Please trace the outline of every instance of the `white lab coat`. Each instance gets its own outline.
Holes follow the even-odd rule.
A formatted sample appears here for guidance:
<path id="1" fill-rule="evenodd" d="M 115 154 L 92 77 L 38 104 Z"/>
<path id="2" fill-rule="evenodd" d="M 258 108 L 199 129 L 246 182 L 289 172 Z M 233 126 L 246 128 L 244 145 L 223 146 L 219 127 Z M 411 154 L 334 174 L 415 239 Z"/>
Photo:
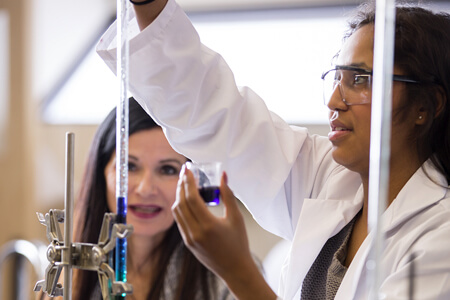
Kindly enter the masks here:
<path id="1" fill-rule="evenodd" d="M 228 173 L 230 186 L 264 228 L 273 233 L 293 241 L 291 252 L 283 269 L 279 295 L 284 299 L 299 299 L 303 279 L 326 241 L 346 225 L 362 207 L 362 190 L 359 176 L 334 162 L 330 154 L 331 145 L 326 138 L 308 134 L 307 129 L 291 126 L 269 111 L 262 100 L 250 89 L 236 87 L 233 75 L 220 55 L 202 45 L 189 20 L 174 0 L 169 0 L 163 11 L 152 24 L 139 34 L 134 15 L 130 16 L 130 65 L 130 91 L 139 102 L 162 126 L 173 148 L 194 160 L 222 160 Z M 431 182 L 420 168 L 383 215 L 383 229 L 387 237 L 382 263 L 388 274 L 381 287 L 388 299 L 408 299 L 408 279 L 411 253 L 415 253 L 415 299 L 450 299 L 450 198 L 448 190 Z M 364 267 L 372 239 L 370 233 L 360 248 L 340 286 L 336 299 L 367 299 L 366 272 Z M 114 23 L 100 41 L 97 51 L 112 70 L 116 71 L 116 55 L 115 44 L 116 28 Z M 448 185 L 443 177 L 426 163 L 428 174 L 442 185 Z"/>

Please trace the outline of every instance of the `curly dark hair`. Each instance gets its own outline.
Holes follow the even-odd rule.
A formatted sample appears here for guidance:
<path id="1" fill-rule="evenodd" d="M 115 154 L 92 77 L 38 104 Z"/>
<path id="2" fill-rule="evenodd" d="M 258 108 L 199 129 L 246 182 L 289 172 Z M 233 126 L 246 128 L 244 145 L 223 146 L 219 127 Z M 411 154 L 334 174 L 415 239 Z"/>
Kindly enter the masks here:
<path id="1" fill-rule="evenodd" d="M 419 157 L 422 161 L 429 159 L 446 178 L 449 185 L 450 181 L 450 109 L 449 105 L 450 89 L 450 15 L 443 12 L 435 13 L 431 10 L 416 6 L 405 4 L 397 4 L 396 11 L 394 62 L 395 66 L 401 69 L 408 76 L 420 82 L 420 84 L 408 84 L 406 97 L 407 101 L 397 117 L 401 118 L 413 107 L 421 107 L 429 116 L 423 126 L 418 126 L 413 138 Z M 350 28 L 344 39 L 349 37 L 358 29 L 368 24 L 375 24 L 375 4 L 372 0 L 361 5 L 355 15 L 349 23 Z"/>

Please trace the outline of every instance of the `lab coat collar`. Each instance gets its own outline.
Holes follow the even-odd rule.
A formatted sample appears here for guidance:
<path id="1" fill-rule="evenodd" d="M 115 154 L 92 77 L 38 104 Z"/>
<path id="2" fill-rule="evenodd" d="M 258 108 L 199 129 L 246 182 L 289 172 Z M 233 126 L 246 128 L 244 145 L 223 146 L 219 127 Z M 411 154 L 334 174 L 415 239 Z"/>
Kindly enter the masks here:
<path id="1" fill-rule="evenodd" d="M 282 279 L 280 294 L 283 295 L 283 299 L 293 299 L 299 297 L 298 292 L 305 277 L 312 264 L 326 242 L 328 238 L 338 233 L 345 225 L 349 223 L 362 207 L 363 201 L 363 190 L 361 186 L 353 199 L 305 199 L 296 229 L 291 251 L 282 272 Z M 318 224 L 318 219 L 322 220 Z"/>
<path id="2" fill-rule="evenodd" d="M 437 171 L 429 160 L 420 167 L 402 189 L 394 200 L 384 213 L 383 220 L 383 231 L 386 232 L 395 228 L 405 221 L 410 219 L 412 215 L 434 204 L 445 196 L 447 183 L 445 177 Z M 443 188 L 436 188 L 439 184 Z"/>
<path id="3" fill-rule="evenodd" d="M 447 192 L 445 187 L 447 184 L 445 177 L 434 168 L 430 161 L 426 161 L 421 168 L 419 168 L 406 184 L 382 216 L 382 231 L 388 236 L 390 231 L 395 230 L 405 222 L 409 220 L 421 211 L 443 199 Z M 370 232 L 360 247 L 342 282 L 335 299 L 338 300 L 356 299 L 358 290 L 368 288 L 366 282 L 367 274 L 365 271 L 365 267 L 373 242 L 374 236 L 373 232 Z M 443 188 L 436 188 L 438 183 Z"/>
<path id="4" fill-rule="evenodd" d="M 353 200 L 349 199 L 340 200 L 332 199 L 305 199 L 297 226 L 290 254 L 283 268 L 280 294 L 285 299 L 291 299 L 300 298 L 299 291 L 306 275 L 315 259 L 328 239 L 340 231 L 361 210 L 363 203 L 363 190 L 362 184 Z M 422 167 L 417 170 L 382 216 L 382 229 L 385 233 L 395 228 L 425 208 L 436 203 L 444 197 L 446 192 L 446 188 L 437 189 L 435 184 L 429 177 L 441 185 L 446 187 L 446 179 L 427 161 Z M 364 267 L 373 238 L 370 232 L 356 255 L 339 289 L 336 299 L 354 299 L 358 288 L 365 288 L 365 276 Z M 318 224 L 318 217 L 324 221 Z"/>

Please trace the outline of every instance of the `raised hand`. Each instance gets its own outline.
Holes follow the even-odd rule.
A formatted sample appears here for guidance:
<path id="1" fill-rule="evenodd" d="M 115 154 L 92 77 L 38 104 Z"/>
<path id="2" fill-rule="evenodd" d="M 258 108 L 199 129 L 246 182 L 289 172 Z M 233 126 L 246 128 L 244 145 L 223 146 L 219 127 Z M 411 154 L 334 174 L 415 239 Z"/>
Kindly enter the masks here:
<path id="1" fill-rule="evenodd" d="M 177 187 L 177 198 L 172 208 L 173 214 L 185 243 L 195 256 L 208 268 L 223 279 L 238 299 L 273 299 L 277 297 L 266 283 L 251 255 L 243 217 L 239 209 L 237 200 L 227 185 L 227 175 L 223 172 L 220 188 L 221 198 L 225 206 L 225 212 L 223 217 L 217 217 L 210 212 L 198 192 L 192 172 L 183 167 Z"/>

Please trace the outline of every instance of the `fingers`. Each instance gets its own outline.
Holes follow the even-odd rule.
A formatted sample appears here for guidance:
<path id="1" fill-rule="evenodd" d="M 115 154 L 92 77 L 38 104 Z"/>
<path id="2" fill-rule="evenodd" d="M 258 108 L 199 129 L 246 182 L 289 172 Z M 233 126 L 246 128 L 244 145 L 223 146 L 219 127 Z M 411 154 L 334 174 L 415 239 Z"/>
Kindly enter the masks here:
<path id="1" fill-rule="evenodd" d="M 184 185 L 186 205 L 199 223 L 204 222 L 210 220 L 211 214 L 200 195 L 197 187 L 193 173 L 189 169 L 185 168 L 185 173 L 182 177 L 182 184 Z"/>
<path id="2" fill-rule="evenodd" d="M 191 202 L 195 202 L 196 198 L 200 197 L 196 188 L 192 173 L 183 166 L 180 175 L 178 182 L 177 187 L 176 199 L 172 207 L 172 210 L 177 212 L 182 215 L 186 218 L 196 220 L 195 211 L 192 207 Z"/>
<path id="3" fill-rule="evenodd" d="M 178 183 L 176 199 L 172 207 L 172 212 L 177 223 L 185 243 L 192 246 L 202 237 L 204 228 L 208 226 L 205 226 L 214 222 L 213 217 L 199 194 L 192 172 L 187 169 L 183 166 Z"/>
<path id="4" fill-rule="evenodd" d="M 190 202 L 201 201 L 200 197 L 196 189 L 196 185 L 192 173 L 183 166 L 178 183 L 176 199 L 172 207 L 172 212 L 182 235 L 183 239 L 188 246 L 195 243 L 196 236 L 200 229 L 201 225 L 200 221 L 198 219 L 198 214 Z"/>
<path id="5" fill-rule="evenodd" d="M 184 219 L 183 212 L 182 214 L 182 209 L 179 205 L 179 203 L 181 203 L 185 201 L 185 197 L 184 184 L 182 184 L 182 180 L 181 176 L 184 176 L 180 174 L 180 178 L 178 182 L 177 188 L 176 199 L 172 207 L 172 211 L 175 221 L 176 222 L 179 229 L 181 235 L 184 241 L 189 246 L 192 242 L 190 231 L 190 228 Z"/>
<path id="6" fill-rule="evenodd" d="M 223 172 L 221 180 L 220 188 L 221 198 L 225 206 L 227 215 L 237 216 L 236 215 L 237 212 L 240 216 L 240 212 L 236 197 L 234 195 L 228 185 L 228 178 L 226 172 Z"/>

